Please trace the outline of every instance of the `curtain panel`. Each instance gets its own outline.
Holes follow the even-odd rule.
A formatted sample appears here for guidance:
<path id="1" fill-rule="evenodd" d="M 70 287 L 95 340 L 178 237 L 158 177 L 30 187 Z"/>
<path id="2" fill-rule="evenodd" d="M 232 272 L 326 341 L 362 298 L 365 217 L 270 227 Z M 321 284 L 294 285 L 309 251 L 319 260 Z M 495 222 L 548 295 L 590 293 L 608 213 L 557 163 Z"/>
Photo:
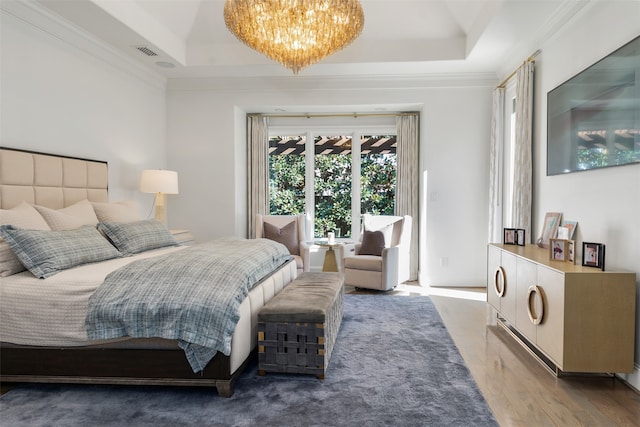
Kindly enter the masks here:
<path id="1" fill-rule="evenodd" d="M 528 60 L 516 71 L 516 112 L 514 162 L 514 184 L 512 202 L 513 228 L 526 229 L 526 234 L 531 240 L 531 216 L 532 194 L 532 134 L 533 112 L 533 84 L 534 62 Z"/>
<path id="2" fill-rule="evenodd" d="M 268 188 L 269 183 L 268 156 L 268 117 L 260 115 L 247 115 L 247 182 L 248 188 L 247 197 L 247 205 L 248 213 L 247 222 L 248 238 L 255 238 L 255 222 L 256 214 L 268 214 L 269 199 Z"/>
<path id="3" fill-rule="evenodd" d="M 410 280 L 417 280 L 419 263 L 419 232 L 419 186 L 420 182 L 419 163 L 419 113 L 398 115 L 396 119 L 397 137 L 397 181 L 395 211 L 395 215 L 410 215 L 413 221 L 411 245 Z"/>
<path id="4" fill-rule="evenodd" d="M 488 242 L 495 243 L 502 241 L 503 216 L 502 195 L 503 150 L 504 144 L 504 138 L 505 90 L 503 87 L 497 87 L 493 93 L 492 119 L 491 128 L 490 155 L 489 220 L 488 237 Z"/>

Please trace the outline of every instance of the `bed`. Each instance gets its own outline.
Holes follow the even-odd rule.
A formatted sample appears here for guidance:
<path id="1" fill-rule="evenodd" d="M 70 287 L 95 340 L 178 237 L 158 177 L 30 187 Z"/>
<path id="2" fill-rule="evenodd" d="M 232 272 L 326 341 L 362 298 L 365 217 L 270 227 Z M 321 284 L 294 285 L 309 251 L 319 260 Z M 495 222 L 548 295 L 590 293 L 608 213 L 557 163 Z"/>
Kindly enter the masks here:
<path id="1" fill-rule="evenodd" d="M 296 264 L 291 257 L 274 256 L 271 266 L 252 269 L 251 282 L 233 304 L 234 326 L 227 341 L 229 351 L 210 351 L 215 356 L 196 368 L 185 352 L 185 340 L 154 335 L 139 337 L 98 335 L 88 327 L 96 299 L 107 284 L 115 283 L 122 270 L 134 271 L 146 264 L 166 264 L 165 259 L 183 259 L 186 265 L 191 255 L 205 258 L 203 251 L 232 242 L 210 242 L 187 248 L 166 242 L 168 231 L 154 228 L 159 226 L 136 217 L 135 210 L 127 202 L 108 202 L 108 166 L 106 162 L 0 148 L 0 208 L 6 218 L 0 218 L 5 239 L 0 244 L 0 306 L 0 376 L 3 382 L 34 382 L 193 386 L 215 387 L 221 396 L 232 396 L 235 381 L 255 352 L 257 341 L 257 314 L 261 307 L 296 277 Z M 48 261 L 29 265 L 31 270 L 15 272 L 25 267 L 9 263 L 9 254 L 15 259 L 15 251 L 7 246 L 28 227 L 27 238 L 40 233 L 50 237 L 47 227 L 66 237 L 71 233 L 90 243 L 99 238 L 116 247 L 116 252 L 124 250 L 109 224 L 127 233 L 143 228 L 146 233 L 152 233 L 151 244 L 144 238 L 124 240 L 125 246 L 134 242 L 126 256 L 113 256 L 101 241 L 86 252 L 101 252 L 99 262 L 80 263 L 71 267 L 54 265 L 52 273 Z M 260 244 L 259 240 L 231 239 L 240 244 Z M 94 221 L 88 218 L 92 207 L 98 226 L 87 226 Z M 6 226 L 6 219 L 15 217 L 17 227 Z M 185 286 L 184 280 L 175 280 L 176 287 Z M 63 251 L 44 251 L 46 256 Z M 33 215 L 34 208 L 44 221 Z M 96 238 L 97 228 L 104 234 Z M 228 287 L 234 280 L 220 285 Z"/>

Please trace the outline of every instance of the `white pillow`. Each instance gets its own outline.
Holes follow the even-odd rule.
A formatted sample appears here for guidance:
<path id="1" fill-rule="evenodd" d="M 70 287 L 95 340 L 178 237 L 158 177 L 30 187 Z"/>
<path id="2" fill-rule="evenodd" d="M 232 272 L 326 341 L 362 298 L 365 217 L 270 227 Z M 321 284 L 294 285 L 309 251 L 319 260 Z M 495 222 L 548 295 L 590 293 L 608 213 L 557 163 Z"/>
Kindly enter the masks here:
<path id="1" fill-rule="evenodd" d="M 115 222 L 133 222 L 138 221 L 142 218 L 140 218 L 134 201 L 121 201 L 117 202 L 112 202 L 108 203 L 104 202 L 93 202 L 92 204 L 96 215 L 99 222 L 104 222 L 108 221 Z"/>
<path id="2" fill-rule="evenodd" d="M 0 225 L 13 225 L 20 228 L 38 230 L 51 230 L 46 221 L 34 207 L 25 202 L 23 202 L 12 209 L 0 209 Z M 4 277 L 18 273 L 26 269 L 5 241 L 0 237 L 0 277 Z"/>
<path id="3" fill-rule="evenodd" d="M 39 230 L 50 230 L 49 226 L 45 220 L 35 208 L 29 204 L 23 201 L 18 205 L 10 209 L 0 209 L 0 225 L 13 225 L 20 228 Z"/>
<path id="4" fill-rule="evenodd" d="M 91 225 L 96 226 L 98 222 L 94 209 L 91 203 L 85 199 L 67 207 L 56 210 L 41 206 L 35 205 L 34 207 L 42 216 L 46 221 L 52 230 L 69 230 L 78 228 L 84 225 Z"/>

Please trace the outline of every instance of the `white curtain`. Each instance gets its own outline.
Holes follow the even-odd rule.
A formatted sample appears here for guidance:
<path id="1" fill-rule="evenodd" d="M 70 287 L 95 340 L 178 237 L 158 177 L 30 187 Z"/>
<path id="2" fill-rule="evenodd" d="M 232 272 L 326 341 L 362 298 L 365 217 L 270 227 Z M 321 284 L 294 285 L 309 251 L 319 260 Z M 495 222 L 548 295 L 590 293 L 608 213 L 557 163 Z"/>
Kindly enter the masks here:
<path id="1" fill-rule="evenodd" d="M 502 174 L 503 168 L 504 122 L 505 90 L 502 86 L 494 89 L 493 98 L 490 151 L 490 163 L 489 216 L 488 242 L 495 243 L 502 241 L 503 216 L 502 197 Z"/>
<path id="2" fill-rule="evenodd" d="M 528 60 L 516 71 L 516 113 L 514 159 L 514 184 L 512 202 L 513 227 L 525 229 L 531 242 L 531 214 L 532 192 L 532 133 L 533 111 L 533 81 L 534 63 Z"/>
<path id="3" fill-rule="evenodd" d="M 512 130 L 513 138 L 512 142 L 505 131 L 509 114 L 506 110 L 506 90 L 502 87 L 496 88 L 493 95 L 493 105 L 491 130 L 488 238 L 490 242 L 501 242 L 503 226 L 525 229 L 529 241 L 531 241 L 532 168 L 533 85 L 534 62 L 528 59 L 515 71 L 515 119 Z M 505 166 L 505 152 L 508 148 L 507 143 L 511 144 L 509 165 Z M 510 175 L 505 175 L 506 170 Z"/>
<path id="4" fill-rule="evenodd" d="M 268 117 L 260 115 L 247 115 L 247 179 L 248 191 L 247 200 L 248 214 L 247 223 L 248 237 L 253 238 L 255 234 L 255 220 L 256 214 L 267 214 L 269 206 L 268 196 L 268 182 L 269 178 L 268 163 Z"/>
<path id="5" fill-rule="evenodd" d="M 419 185 L 420 181 L 419 166 L 419 113 L 398 115 L 396 119 L 397 137 L 397 181 L 395 208 L 395 215 L 410 215 L 412 219 L 411 255 L 410 272 L 410 280 L 417 280 L 418 274 L 419 247 L 418 243 L 419 215 Z"/>

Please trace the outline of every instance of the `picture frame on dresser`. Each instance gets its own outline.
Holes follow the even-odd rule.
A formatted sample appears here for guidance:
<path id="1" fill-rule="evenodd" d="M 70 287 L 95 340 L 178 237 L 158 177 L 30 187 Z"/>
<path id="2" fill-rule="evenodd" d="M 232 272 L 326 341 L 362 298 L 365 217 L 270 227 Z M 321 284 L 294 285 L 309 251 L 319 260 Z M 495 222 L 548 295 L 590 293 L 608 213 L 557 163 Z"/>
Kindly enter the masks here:
<path id="1" fill-rule="evenodd" d="M 504 228 L 503 231 L 503 243 L 506 245 L 515 245 L 516 243 L 516 229 L 514 228 Z"/>
<path id="2" fill-rule="evenodd" d="M 568 240 L 567 243 L 567 258 L 566 260 L 568 263 L 575 264 L 575 241 L 573 240 Z"/>
<path id="3" fill-rule="evenodd" d="M 538 246 L 545 248 L 549 248 L 549 239 L 556 238 L 557 234 L 557 230 L 560 224 L 562 214 L 557 212 L 546 212 L 540 237 L 537 242 Z"/>
<path id="4" fill-rule="evenodd" d="M 576 230 L 578 223 L 579 222 L 575 221 L 567 220 L 563 219 L 558 230 L 558 238 L 565 238 L 570 240 L 574 240 Z M 566 229 L 567 237 L 561 237 L 560 234 L 560 229 L 562 228 Z"/>
<path id="5" fill-rule="evenodd" d="M 598 268 L 604 271 L 605 269 L 605 245 L 601 243 L 587 242 L 583 242 L 582 247 L 582 266 L 585 266 Z"/>
<path id="6" fill-rule="evenodd" d="M 568 257 L 568 241 L 564 239 L 559 239 L 551 238 L 549 241 L 549 251 L 550 259 L 554 261 L 566 261 Z"/>
<path id="7" fill-rule="evenodd" d="M 519 246 L 525 246 L 526 244 L 526 233 L 525 229 L 516 229 L 516 244 Z"/>
<path id="8" fill-rule="evenodd" d="M 550 243 L 549 254 L 550 259 L 554 261 L 562 261 L 570 263 L 575 263 L 575 243 L 573 240 L 565 239 L 550 239 Z"/>

